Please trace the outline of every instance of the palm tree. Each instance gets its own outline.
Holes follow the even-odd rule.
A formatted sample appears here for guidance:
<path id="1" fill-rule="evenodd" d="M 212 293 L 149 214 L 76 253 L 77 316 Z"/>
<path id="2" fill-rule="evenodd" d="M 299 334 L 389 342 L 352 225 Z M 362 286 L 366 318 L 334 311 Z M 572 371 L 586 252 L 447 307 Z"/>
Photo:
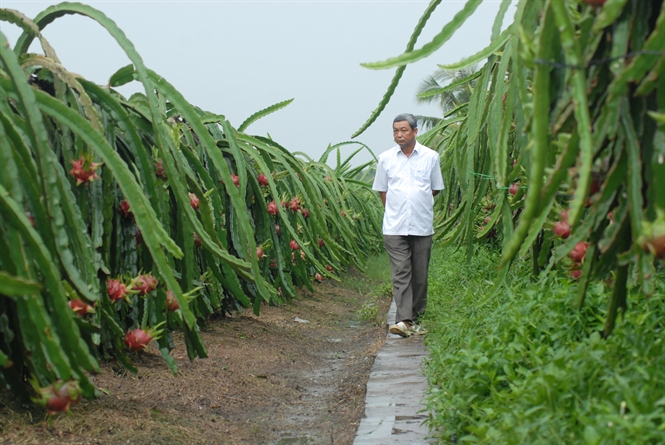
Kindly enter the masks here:
<path id="1" fill-rule="evenodd" d="M 417 116 L 419 127 L 425 130 L 433 127 L 440 122 L 445 117 L 450 117 L 458 114 L 457 108 L 461 105 L 468 103 L 476 83 L 477 75 L 476 76 L 477 65 L 459 70 L 447 70 L 439 68 L 431 75 L 421 83 L 418 89 L 416 97 L 417 103 L 438 103 L 442 112 L 442 117 L 423 116 L 419 115 Z"/>

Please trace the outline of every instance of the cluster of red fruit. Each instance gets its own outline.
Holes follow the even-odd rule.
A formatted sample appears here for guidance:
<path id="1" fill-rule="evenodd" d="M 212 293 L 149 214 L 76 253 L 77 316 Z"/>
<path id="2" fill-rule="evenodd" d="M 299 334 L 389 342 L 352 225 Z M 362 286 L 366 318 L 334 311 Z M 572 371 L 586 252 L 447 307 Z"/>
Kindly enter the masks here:
<path id="1" fill-rule="evenodd" d="M 568 212 L 569 211 L 565 210 L 560 213 L 560 220 L 554 224 L 552 229 L 555 236 L 560 237 L 563 239 L 567 239 L 570 234 L 570 226 L 568 222 Z"/>
<path id="2" fill-rule="evenodd" d="M 279 206 L 288 209 L 293 213 L 300 212 L 307 219 L 310 215 L 310 211 L 302 206 L 302 202 L 299 197 L 294 197 L 289 201 L 283 201 L 279 203 L 273 200 L 267 204 L 267 210 L 270 215 L 276 215 L 279 211 Z M 296 259 L 295 251 L 300 250 L 300 246 L 296 240 L 292 239 L 289 244 L 289 245 L 292 250 L 292 260 L 295 264 Z M 267 179 L 264 174 L 260 174 L 257 179 L 262 186 L 266 186 L 268 183 Z M 259 260 L 265 256 L 263 249 L 257 246 L 256 255 Z M 324 277 L 317 272 L 314 276 L 315 280 L 319 282 L 323 281 Z M 278 236 L 281 234 L 281 228 L 279 224 L 275 224 L 275 229 Z M 321 238 L 318 238 L 318 244 L 321 248 L 325 245 L 325 241 Z M 333 272 L 334 268 L 328 264 L 326 268 L 329 272 Z M 303 261 L 305 258 L 305 253 L 301 249 L 300 256 Z M 277 266 L 276 262 L 273 260 L 270 265 L 271 267 L 276 268 Z M 342 216 L 346 216 L 345 212 L 342 210 Z"/>
<path id="3" fill-rule="evenodd" d="M 586 254 L 589 244 L 586 242 L 578 242 L 573 249 L 569 254 L 569 256 L 574 263 L 574 265 L 570 272 L 572 277 L 575 279 L 579 279 L 582 273 L 581 264 L 585 258 Z"/>
<path id="4" fill-rule="evenodd" d="M 578 242 L 569 254 L 570 259 L 573 261 L 574 265 L 570 271 L 571 275 L 574 279 L 579 279 L 582 273 L 581 266 L 586 254 L 589 244 L 585 242 Z M 559 215 L 559 221 L 554 224 L 552 229 L 555 236 L 566 240 L 570 235 L 570 226 L 568 220 L 568 210 L 562 210 Z"/>
<path id="5" fill-rule="evenodd" d="M 127 285 L 121 278 L 107 280 L 107 293 L 111 302 L 114 303 L 123 300 L 129 302 L 129 295 L 138 295 L 143 296 L 148 295 L 158 287 L 159 281 L 152 274 L 142 274 L 132 279 Z M 157 327 L 147 330 L 139 328 L 127 331 L 124 341 L 125 345 L 133 351 L 137 351 L 146 347 L 152 339 L 159 338 L 162 331 L 158 331 Z M 179 309 L 179 304 L 173 293 L 167 289 L 166 294 L 165 306 L 168 311 L 173 312 Z"/>
<path id="6" fill-rule="evenodd" d="M 159 284 L 158 280 L 152 274 L 142 274 L 131 280 L 128 284 L 125 284 L 121 278 L 107 280 L 107 293 L 111 302 L 114 303 L 123 300 L 129 302 L 129 295 L 136 295 L 145 296 L 156 290 Z M 166 306 L 168 310 L 172 312 L 180 308 L 173 293 L 169 290 L 166 291 Z"/>
<path id="7" fill-rule="evenodd" d="M 299 211 L 307 219 L 310 215 L 309 210 L 301 206 L 302 202 L 298 197 L 294 197 L 289 201 L 283 201 L 279 204 L 274 200 L 267 204 L 267 210 L 270 215 L 275 215 L 279 212 L 279 208 L 280 204 L 283 208 L 287 208 L 294 213 Z"/>
<path id="8" fill-rule="evenodd" d="M 123 300 L 129 301 L 129 294 L 147 295 L 151 292 L 156 289 L 159 283 L 157 279 L 152 274 L 141 274 L 126 284 L 119 278 L 117 279 L 107 279 L 107 292 L 112 303 Z"/>

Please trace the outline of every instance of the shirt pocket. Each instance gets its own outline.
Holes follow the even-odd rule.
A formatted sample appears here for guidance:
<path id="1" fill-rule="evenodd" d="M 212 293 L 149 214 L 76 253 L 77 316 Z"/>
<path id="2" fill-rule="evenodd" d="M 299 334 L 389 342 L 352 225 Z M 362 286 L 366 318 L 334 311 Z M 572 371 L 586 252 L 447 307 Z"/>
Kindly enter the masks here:
<path id="1" fill-rule="evenodd" d="M 415 185 L 422 186 L 429 185 L 430 179 L 430 171 L 424 168 L 414 169 L 412 175 Z"/>

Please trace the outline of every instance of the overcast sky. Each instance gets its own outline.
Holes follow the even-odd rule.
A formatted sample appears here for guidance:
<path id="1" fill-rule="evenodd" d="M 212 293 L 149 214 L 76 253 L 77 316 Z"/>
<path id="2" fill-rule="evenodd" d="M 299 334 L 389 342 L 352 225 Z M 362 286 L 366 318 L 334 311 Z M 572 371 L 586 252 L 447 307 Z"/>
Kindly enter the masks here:
<path id="1" fill-rule="evenodd" d="M 91 1 L 84 2 L 100 10 L 117 23 L 136 47 L 146 65 L 172 83 L 191 103 L 211 112 L 224 115 L 236 128 L 251 114 L 276 102 L 294 98 L 292 105 L 253 124 L 247 131 L 253 134 L 267 134 L 292 152 L 302 151 L 317 160 L 329 144 L 346 141 L 367 119 L 380 101 L 394 74 L 394 69 L 375 71 L 361 67 L 359 63 L 379 61 L 402 53 L 416 24 L 429 2 L 425 1 L 226 1 L 220 0 L 198 1 Z M 386 110 L 370 128 L 356 139 L 368 145 L 377 154 L 393 146 L 391 125 L 394 116 L 403 112 L 428 115 L 440 115 L 436 106 L 416 105 L 415 96 L 419 83 L 437 68 L 437 63 L 455 62 L 476 52 L 489 43 L 491 29 L 500 1 L 486 0 L 450 41 L 430 57 L 408 66 L 397 90 Z M 95 21 L 79 16 L 65 16 L 47 26 L 43 32 L 67 69 L 99 84 L 106 84 L 112 73 L 130 62 L 114 41 Z M 431 40 L 466 2 L 456 0 L 443 0 L 429 21 L 416 46 L 420 47 Z M 55 1 L 0 0 L 0 7 L 18 10 L 32 18 Z M 0 21 L 0 28 L 13 47 L 19 34 L 19 27 Z M 139 88 L 135 83 L 118 91 L 127 96 Z M 509 9 L 506 22 L 512 21 L 514 7 Z M 41 48 L 34 43 L 30 51 L 41 52 Z M 365 154 L 355 159 L 359 162 L 370 158 Z"/>

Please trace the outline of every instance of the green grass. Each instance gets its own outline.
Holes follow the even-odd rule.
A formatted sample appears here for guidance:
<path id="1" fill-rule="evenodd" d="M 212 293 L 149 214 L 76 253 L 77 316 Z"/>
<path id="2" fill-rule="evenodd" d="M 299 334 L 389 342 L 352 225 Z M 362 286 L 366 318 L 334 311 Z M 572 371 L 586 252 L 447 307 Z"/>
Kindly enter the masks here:
<path id="1" fill-rule="evenodd" d="M 380 326 L 385 323 L 385 312 L 386 300 L 392 296 L 392 285 L 390 276 L 389 259 L 386 251 L 379 254 L 371 255 L 367 260 L 367 264 L 363 275 L 360 277 L 357 270 L 351 270 L 341 275 L 342 286 L 357 291 L 364 299 L 363 305 L 359 311 L 358 316 L 361 321 L 368 322 Z"/>
<path id="2" fill-rule="evenodd" d="M 665 444 L 665 345 L 663 341 L 665 322 L 665 288 L 662 277 L 654 279 L 658 292 L 648 299 L 635 292 L 630 294 L 629 311 L 608 340 L 600 337 L 612 283 L 595 283 L 589 290 L 585 307 L 580 311 L 573 307 L 576 283 L 551 275 L 545 283 L 530 283 L 528 264 L 517 263 L 512 271 L 507 289 L 483 305 L 479 305 L 490 288 L 499 257 L 498 252 L 479 248 L 471 264 L 466 264 L 465 254 L 448 249 L 435 249 L 431 265 L 429 301 L 425 322 L 429 332 L 426 342 L 431 353 L 426 368 L 430 388 L 427 401 L 430 427 L 440 431 L 442 443 L 527 444 L 577 443 L 590 445 L 607 444 Z"/>
<path id="3" fill-rule="evenodd" d="M 390 281 L 390 268 L 389 258 L 386 252 L 384 250 L 382 253 L 375 255 L 369 257 L 367 261 L 366 272 L 367 277 L 372 281 L 385 283 Z"/>
<path id="4" fill-rule="evenodd" d="M 340 274 L 341 283 L 344 287 L 355 290 L 363 294 L 377 293 L 381 287 L 390 282 L 390 278 L 389 259 L 385 251 L 378 254 L 372 254 L 367 259 L 365 270 L 361 276 L 357 270 L 353 268 L 346 272 Z"/>

